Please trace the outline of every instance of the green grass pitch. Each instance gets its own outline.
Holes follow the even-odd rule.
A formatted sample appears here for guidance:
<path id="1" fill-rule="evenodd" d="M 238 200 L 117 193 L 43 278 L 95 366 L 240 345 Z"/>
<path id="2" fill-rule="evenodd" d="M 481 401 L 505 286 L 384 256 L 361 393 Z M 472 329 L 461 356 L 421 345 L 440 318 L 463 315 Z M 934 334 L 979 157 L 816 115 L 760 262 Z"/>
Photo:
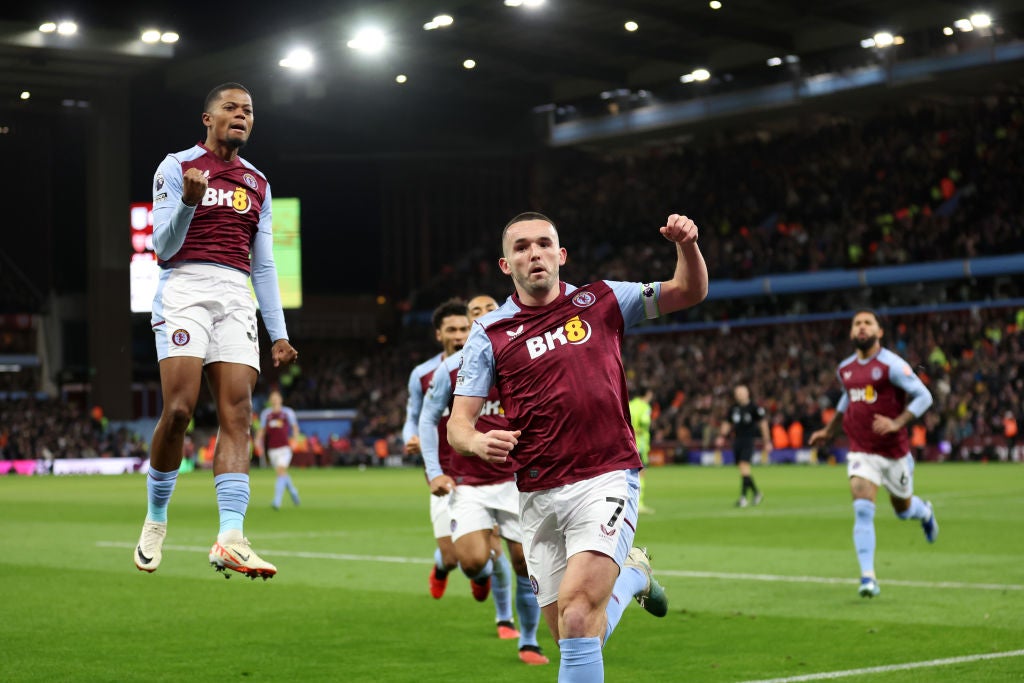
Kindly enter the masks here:
<path id="1" fill-rule="evenodd" d="M 145 478 L 141 477 L 0 477 L 0 681 L 555 681 L 559 652 L 543 624 L 540 643 L 553 662 L 548 667 L 528 667 L 517 661 L 515 641 L 497 640 L 492 603 L 473 602 L 465 577 L 453 574 L 443 600 L 432 600 L 426 588 L 433 545 L 422 473 L 411 469 L 293 470 L 304 504 L 272 511 L 273 473 L 255 470 L 246 533 L 259 553 L 279 567 L 278 577 L 264 583 L 236 575 L 228 582 L 209 567 L 205 556 L 218 528 L 211 473 L 182 474 L 172 502 L 162 566 L 152 575 L 137 571 L 130 558 L 145 512 Z M 876 563 L 883 594 L 872 601 L 856 596 L 858 570 L 851 539 L 852 511 L 843 467 L 776 466 L 754 469 L 766 501 L 758 508 L 735 509 L 740 481 L 734 468 L 660 467 L 647 472 L 647 503 L 657 511 L 640 519 L 636 542 L 648 546 L 670 599 L 669 615 L 658 620 L 632 604 L 604 650 L 607 681 L 745 681 L 761 680 L 930 681 L 1024 681 L 1024 470 L 1018 465 L 919 465 L 916 476 L 917 492 L 935 504 L 942 531 L 936 545 L 927 545 L 918 523 L 897 520 L 885 500 L 878 505 Z M 836 672 L 876 668 L 885 670 L 837 676 Z"/>

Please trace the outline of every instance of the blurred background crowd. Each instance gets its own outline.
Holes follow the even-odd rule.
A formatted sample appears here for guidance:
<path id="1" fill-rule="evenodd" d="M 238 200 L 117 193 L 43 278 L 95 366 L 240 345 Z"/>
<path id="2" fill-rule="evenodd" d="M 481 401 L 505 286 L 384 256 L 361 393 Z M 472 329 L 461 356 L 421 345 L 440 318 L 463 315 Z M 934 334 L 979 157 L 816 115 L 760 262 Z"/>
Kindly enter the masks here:
<path id="1" fill-rule="evenodd" d="M 597 279 L 660 280 L 671 275 L 675 252 L 656 233 L 665 215 L 676 210 L 696 218 L 714 293 L 717 283 L 791 274 L 916 265 L 1024 253 L 1024 98 L 1019 84 L 1003 85 L 988 95 L 947 101 L 919 99 L 868 117 L 830 117 L 805 127 L 713 134 L 703 140 L 629 152 L 552 151 L 535 164 L 531 182 L 533 207 L 554 219 L 570 256 L 562 278 L 577 285 Z M 695 308 L 628 332 L 622 352 L 632 391 L 646 386 L 654 391 L 653 439 L 681 461 L 687 449 L 711 448 L 736 384 L 749 384 L 754 400 L 768 410 L 774 448 L 802 448 L 809 434 L 827 421 L 839 398 L 836 364 L 851 353 L 849 319 L 860 306 L 879 310 L 887 346 L 909 361 L 935 396 L 934 406 L 911 432 L 914 447 L 923 458 L 942 459 L 993 457 L 1016 444 L 1024 390 L 1024 307 L 1019 279 L 1012 276 L 972 277 L 961 277 L 869 287 L 712 299 Z M 285 404 L 295 409 L 345 409 L 354 411 L 351 434 L 308 433 L 312 464 L 370 464 L 400 453 L 409 371 L 439 351 L 428 319 L 434 306 L 450 297 L 489 294 L 501 301 L 511 292 L 510 282 L 497 269 L 499 225 L 478 230 L 479 239 L 432 265 L 436 275 L 407 292 L 401 326 L 386 340 L 293 338 L 302 355 L 302 366 L 280 370 L 265 364 L 257 389 L 257 410 L 272 386 L 283 390 Z M 27 397 L 3 402 L 0 459 L 143 455 L 150 435 L 107 425 L 98 407 L 30 396 L 42 368 L 20 373 L 0 373 L 0 392 Z M 5 311 L 18 310 L 26 296 L 7 267 L 2 269 Z M 7 353 L 31 351 L 32 333 L 8 329 L 3 343 Z M 198 433 L 214 424 L 212 406 L 202 401 L 195 418 Z"/>

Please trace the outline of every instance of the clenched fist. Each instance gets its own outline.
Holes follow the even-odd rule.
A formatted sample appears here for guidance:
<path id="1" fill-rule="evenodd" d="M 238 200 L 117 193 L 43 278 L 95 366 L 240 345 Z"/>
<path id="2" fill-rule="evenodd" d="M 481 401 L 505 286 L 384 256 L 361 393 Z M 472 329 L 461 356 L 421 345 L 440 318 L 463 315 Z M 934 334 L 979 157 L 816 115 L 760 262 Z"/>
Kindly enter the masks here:
<path id="1" fill-rule="evenodd" d="M 183 176 L 183 185 L 182 202 L 189 206 L 196 206 L 202 198 L 206 191 L 208 186 L 208 179 L 207 174 L 194 167 L 186 170 Z"/>
<path id="2" fill-rule="evenodd" d="M 696 242 L 698 237 L 698 229 L 695 223 L 684 215 L 673 214 L 668 217 L 665 225 L 660 228 L 661 234 L 667 239 L 675 243 L 682 245 Z"/>

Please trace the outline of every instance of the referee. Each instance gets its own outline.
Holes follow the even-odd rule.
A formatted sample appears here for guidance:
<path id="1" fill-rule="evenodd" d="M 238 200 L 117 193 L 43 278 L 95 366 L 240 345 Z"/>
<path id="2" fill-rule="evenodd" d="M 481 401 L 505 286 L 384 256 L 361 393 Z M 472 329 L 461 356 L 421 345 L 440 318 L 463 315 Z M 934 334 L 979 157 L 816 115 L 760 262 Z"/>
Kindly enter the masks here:
<path id="1" fill-rule="evenodd" d="M 755 441 L 759 431 L 763 441 L 766 457 L 771 443 L 765 409 L 751 402 L 748 386 L 738 385 L 734 391 L 735 404 L 731 408 L 726 419 L 722 424 L 720 430 L 720 441 L 723 446 L 730 433 L 734 435 L 733 448 L 736 462 L 742 478 L 741 495 L 735 506 L 742 508 L 748 507 L 751 503 L 756 506 L 762 502 L 763 496 L 755 484 L 751 475 L 751 461 L 754 450 Z M 752 495 L 752 500 L 747 499 L 748 490 Z"/>

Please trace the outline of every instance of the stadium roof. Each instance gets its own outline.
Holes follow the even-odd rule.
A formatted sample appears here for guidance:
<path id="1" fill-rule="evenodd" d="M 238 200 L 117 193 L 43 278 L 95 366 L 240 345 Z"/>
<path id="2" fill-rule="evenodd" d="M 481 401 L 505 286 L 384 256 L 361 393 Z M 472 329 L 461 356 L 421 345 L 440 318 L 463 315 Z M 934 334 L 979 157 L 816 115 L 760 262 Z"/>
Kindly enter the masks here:
<path id="1" fill-rule="evenodd" d="M 324 138 L 369 139 L 368 130 L 387 131 L 398 145 L 413 145 L 432 137 L 436 144 L 477 144 L 514 129 L 528 135 L 530 112 L 549 106 L 601 107 L 601 95 L 664 98 L 687 96 L 680 77 L 700 68 L 709 70 L 705 92 L 758 80 L 768 72 L 767 59 L 794 56 L 810 69 L 831 67 L 861 50 L 860 42 L 880 31 L 907 37 L 907 49 L 937 49 L 945 38 L 940 31 L 976 10 L 974 5 L 928 0 L 820 0 L 722 0 L 717 11 L 703 0 L 547 0 L 538 7 L 507 6 L 519 0 L 394 0 L 379 2 L 249 2 L 237 7 L 191 3 L 140 4 L 123 1 L 95 3 L 69 1 L 52 14 L 44 1 L 0 10 L 0 39 L 0 60 L 5 100 L 36 79 L 53 88 L 72 87 L 94 78 L 122 78 L 127 73 L 146 73 L 154 89 L 194 103 L 213 84 L 238 79 L 258 95 L 258 106 L 270 100 L 280 121 Z M 134 41 L 144 27 L 176 31 L 181 37 L 170 58 L 161 44 L 145 57 L 128 52 L 99 58 L 12 42 L 13 27 L 27 28 L 66 17 L 77 20 L 82 37 L 102 32 L 107 46 L 115 33 Z M 987 5 L 998 31 L 1017 34 L 1024 21 L 1023 3 L 1004 0 Z M 380 55 L 363 54 L 346 46 L 359 28 L 377 26 L 389 42 Z M 308 48 L 315 64 L 307 73 L 281 67 L 280 61 L 294 47 Z M 440 11 L 452 16 L 452 25 L 427 31 L 423 29 Z M 464 68 L 466 59 L 475 60 L 475 69 Z M 624 28 L 627 21 L 636 22 L 635 32 Z"/>

